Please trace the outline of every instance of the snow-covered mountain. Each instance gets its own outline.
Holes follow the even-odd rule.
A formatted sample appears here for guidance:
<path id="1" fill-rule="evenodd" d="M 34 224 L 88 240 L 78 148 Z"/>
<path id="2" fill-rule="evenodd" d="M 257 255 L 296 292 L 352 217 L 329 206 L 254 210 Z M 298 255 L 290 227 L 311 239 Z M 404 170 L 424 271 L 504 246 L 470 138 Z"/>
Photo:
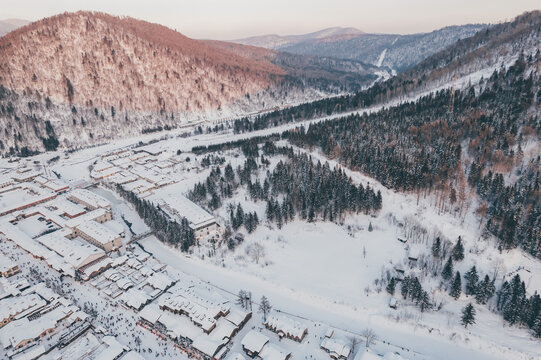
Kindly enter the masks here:
<path id="1" fill-rule="evenodd" d="M 280 50 L 297 54 L 321 56 L 330 56 L 343 59 L 356 60 L 380 66 L 385 66 L 399 72 L 411 67 L 420 61 L 452 44 L 458 40 L 472 36 L 478 31 L 486 27 L 486 25 L 474 24 L 476 25 L 450 26 L 427 33 L 421 33 L 408 35 L 392 34 L 368 34 L 352 28 L 334 28 L 322 30 L 318 32 L 302 35 L 286 36 L 270 35 L 233 40 L 238 43 L 253 45 Z"/>
<path id="2" fill-rule="evenodd" d="M 287 35 L 283 36 L 275 34 L 264 35 L 232 40 L 232 42 L 241 44 L 261 47 L 271 49 L 278 49 L 284 46 L 306 42 L 313 42 L 311 41 L 322 42 L 342 40 L 358 36 L 364 34 L 361 30 L 350 27 L 332 27 L 321 30 L 305 34 L 295 35 Z"/>
<path id="3" fill-rule="evenodd" d="M 58 138 L 60 144 L 69 147 L 109 140 L 113 137 L 139 134 L 150 129 L 169 128 L 204 116 L 219 117 L 237 115 L 266 108 L 316 99 L 332 93 L 355 90 L 376 80 L 377 67 L 354 61 L 340 61 L 310 57 L 309 68 L 305 56 L 282 54 L 276 51 L 228 43 L 194 40 L 163 26 L 125 17 L 116 17 L 102 13 L 79 12 L 63 14 L 47 18 L 11 32 L 0 39 L 0 100 L 5 103 L 0 118 L 1 128 L 12 129 L 0 136 L 2 151 L 43 150 L 42 139 Z"/>

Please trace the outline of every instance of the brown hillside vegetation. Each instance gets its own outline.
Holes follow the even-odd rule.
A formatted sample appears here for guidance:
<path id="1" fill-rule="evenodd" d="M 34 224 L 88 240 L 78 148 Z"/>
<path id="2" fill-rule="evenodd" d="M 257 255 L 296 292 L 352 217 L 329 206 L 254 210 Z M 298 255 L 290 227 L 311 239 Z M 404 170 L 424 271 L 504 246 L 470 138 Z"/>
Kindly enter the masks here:
<path id="1" fill-rule="evenodd" d="M 218 108 L 248 94 L 263 90 L 282 79 L 284 71 L 270 62 L 266 56 L 246 56 L 246 50 L 239 55 L 222 46 L 215 46 L 207 42 L 194 40 L 166 27 L 127 17 L 116 17 L 102 13 L 78 12 L 61 14 L 32 23 L 0 38 L 0 83 L 7 88 L 26 95 L 35 95 L 56 102 L 100 108 L 114 107 L 119 110 L 154 111 L 194 111 Z"/>

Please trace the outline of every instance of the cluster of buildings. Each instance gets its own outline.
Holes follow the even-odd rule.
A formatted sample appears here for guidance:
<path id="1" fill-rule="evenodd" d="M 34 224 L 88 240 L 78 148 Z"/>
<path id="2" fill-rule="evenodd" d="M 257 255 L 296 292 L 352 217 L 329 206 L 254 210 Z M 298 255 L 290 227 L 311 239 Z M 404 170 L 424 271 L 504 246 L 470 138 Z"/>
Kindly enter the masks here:
<path id="1" fill-rule="evenodd" d="M 0 182 L 0 234 L 37 258 L 43 260 L 54 269 L 66 275 L 83 279 L 88 279 L 108 268 L 113 261 L 107 254 L 121 248 L 125 234 L 123 224 L 112 219 L 111 204 L 107 199 L 89 190 L 82 188 L 71 189 L 70 185 L 58 179 L 51 179 L 36 171 L 23 168 L 4 173 Z M 0 272 L 3 272 L 4 264 L 0 258 Z"/>
<path id="2" fill-rule="evenodd" d="M 222 359 L 229 350 L 227 346 L 233 337 L 246 323 L 251 318 L 252 313 L 241 308 L 233 307 L 219 295 L 192 283 L 180 281 L 160 297 L 157 302 L 148 305 L 139 312 L 142 325 L 159 332 L 172 339 L 190 354 L 196 357 L 207 359 Z"/>
<path id="3" fill-rule="evenodd" d="M 1 294 L 0 303 L 0 346 L 9 358 L 20 359 L 35 359 L 60 344 L 69 334 L 84 328 L 88 329 L 90 325 L 87 320 L 89 316 L 82 311 L 69 300 L 59 295 L 42 283 L 30 286 L 28 281 L 18 281 L 14 283 L 10 281 L 3 281 L 3 288 L 8 282 L 13 285 L 10 292 Z"/>
<path id="4" fill-rule="evenodd" d="M 125 254 L 114 259 L 108 269 L 93 279 L 90 284 L 112 299 L 119 299 L 125 307 L 140 310 L 142 307 L 156 299 L 168 289 L 176 283 L 168 274 L 166 270 L 166 265 L 158 261 L 147 253 L 135 247 L 134 250 L 126 251 Z"/>
<path id="5" fill-rule="evenodd" d="M 137 352 L 119 343 L 115 337 L 103 333 L 100 328 L 92 328 L 72 339 L 70 343 L 63 346 L 55 348 L 54 350 L 47 354 L 51 359 L 56 360 L 87 359 L 112 360 L 144 360 L 144 358 Z"/>
<path id="6" fill-rule="evenodd" d="M 184 167 L 183 160 L 180 156 L 169 156 L 159 151 L 154 151 L 148 148 L 137 148 L 131 150 L 125 149 L 112 152 L 103 155 L 98 162 L 94 164 L 90 174 L 91 178 L 97 181 L 106 181 L 113 184 L 120 185 L 127 191 L 132 191 L 142 197 L 145 197 L 153 194 L 154 190 L 177 182 L 182 179 L 180 174 L 179 167 Z"/>
<path id="7" fill-rule="evenodd" d="M 180 156 L 170 156 L 160 150 L 153 150 L 150 146 L 130 150 L 124 149 L 103 155 L 93 167 L 90 175 L 92 179 L 116 185 L 121 185 L 124 190 L 132 192 L 141 198 L 147 198 L 155 194 L 155 190 L 178 182 L 184 179 L 181 174 L 192 169 L 198 169 L 195 162 L 188 163 Z M 220 238 L 222 230 L 212 215 L 198 205 L 181 195 L 175 195 L 158 200 L 158 205 L 172 218 L 185 217 L 193 230 L 197 241 L 205 239 Z"/>

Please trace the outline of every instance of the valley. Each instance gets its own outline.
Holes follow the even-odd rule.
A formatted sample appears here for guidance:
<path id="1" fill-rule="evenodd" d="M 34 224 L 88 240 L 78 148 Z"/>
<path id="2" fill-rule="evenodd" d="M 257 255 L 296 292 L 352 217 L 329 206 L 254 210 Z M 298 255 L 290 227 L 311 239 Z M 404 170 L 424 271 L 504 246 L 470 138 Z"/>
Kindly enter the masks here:
<path id="1" fill-rule="evenodd" d="M 303 35 L 251 37 L 230 42 L 192 39 L 160 24 L 98 12 L 82 11 L 52 16 L 32 23 L 18 22 L 0 41 L 0 359 L 160 359 L 241 360 L 334 359 L 371 360 L 538 359 L 541 355 L 541 86 L 541 13 L 535 10 L 498 24 L 449 26 L 429 33 L 406 35 L 365 33 L 352 27 L 334 27 Z"/>

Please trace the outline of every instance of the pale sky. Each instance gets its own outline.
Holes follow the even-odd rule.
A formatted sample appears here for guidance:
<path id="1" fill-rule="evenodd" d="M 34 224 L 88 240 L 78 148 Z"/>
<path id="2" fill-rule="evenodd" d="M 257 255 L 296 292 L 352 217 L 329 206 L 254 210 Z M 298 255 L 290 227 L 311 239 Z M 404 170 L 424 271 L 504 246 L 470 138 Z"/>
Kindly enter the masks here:
<path id="1" fill-rule="evenodd" d="M 17 18 L 35 20 L 66 11 L 89 10 L 101 11 L 116 15 L 125 15 L 162 24 L 177 30 L 190 37 L 226 40 L 257 35 L 270 34 L 288 35 L 305 33 L 335 26 L 354 27 L 366 32 L 375 33 L 398 33 L 402 34 L 431 31 L 449 25 L 457 25 L 471 23 L 495 23 L 512 19 L 523 12 L 541 8 L 540 0 L 339 0 L 160 0 L 139 1 L 135 0 L 0 0 L 0 19 Z"/>

